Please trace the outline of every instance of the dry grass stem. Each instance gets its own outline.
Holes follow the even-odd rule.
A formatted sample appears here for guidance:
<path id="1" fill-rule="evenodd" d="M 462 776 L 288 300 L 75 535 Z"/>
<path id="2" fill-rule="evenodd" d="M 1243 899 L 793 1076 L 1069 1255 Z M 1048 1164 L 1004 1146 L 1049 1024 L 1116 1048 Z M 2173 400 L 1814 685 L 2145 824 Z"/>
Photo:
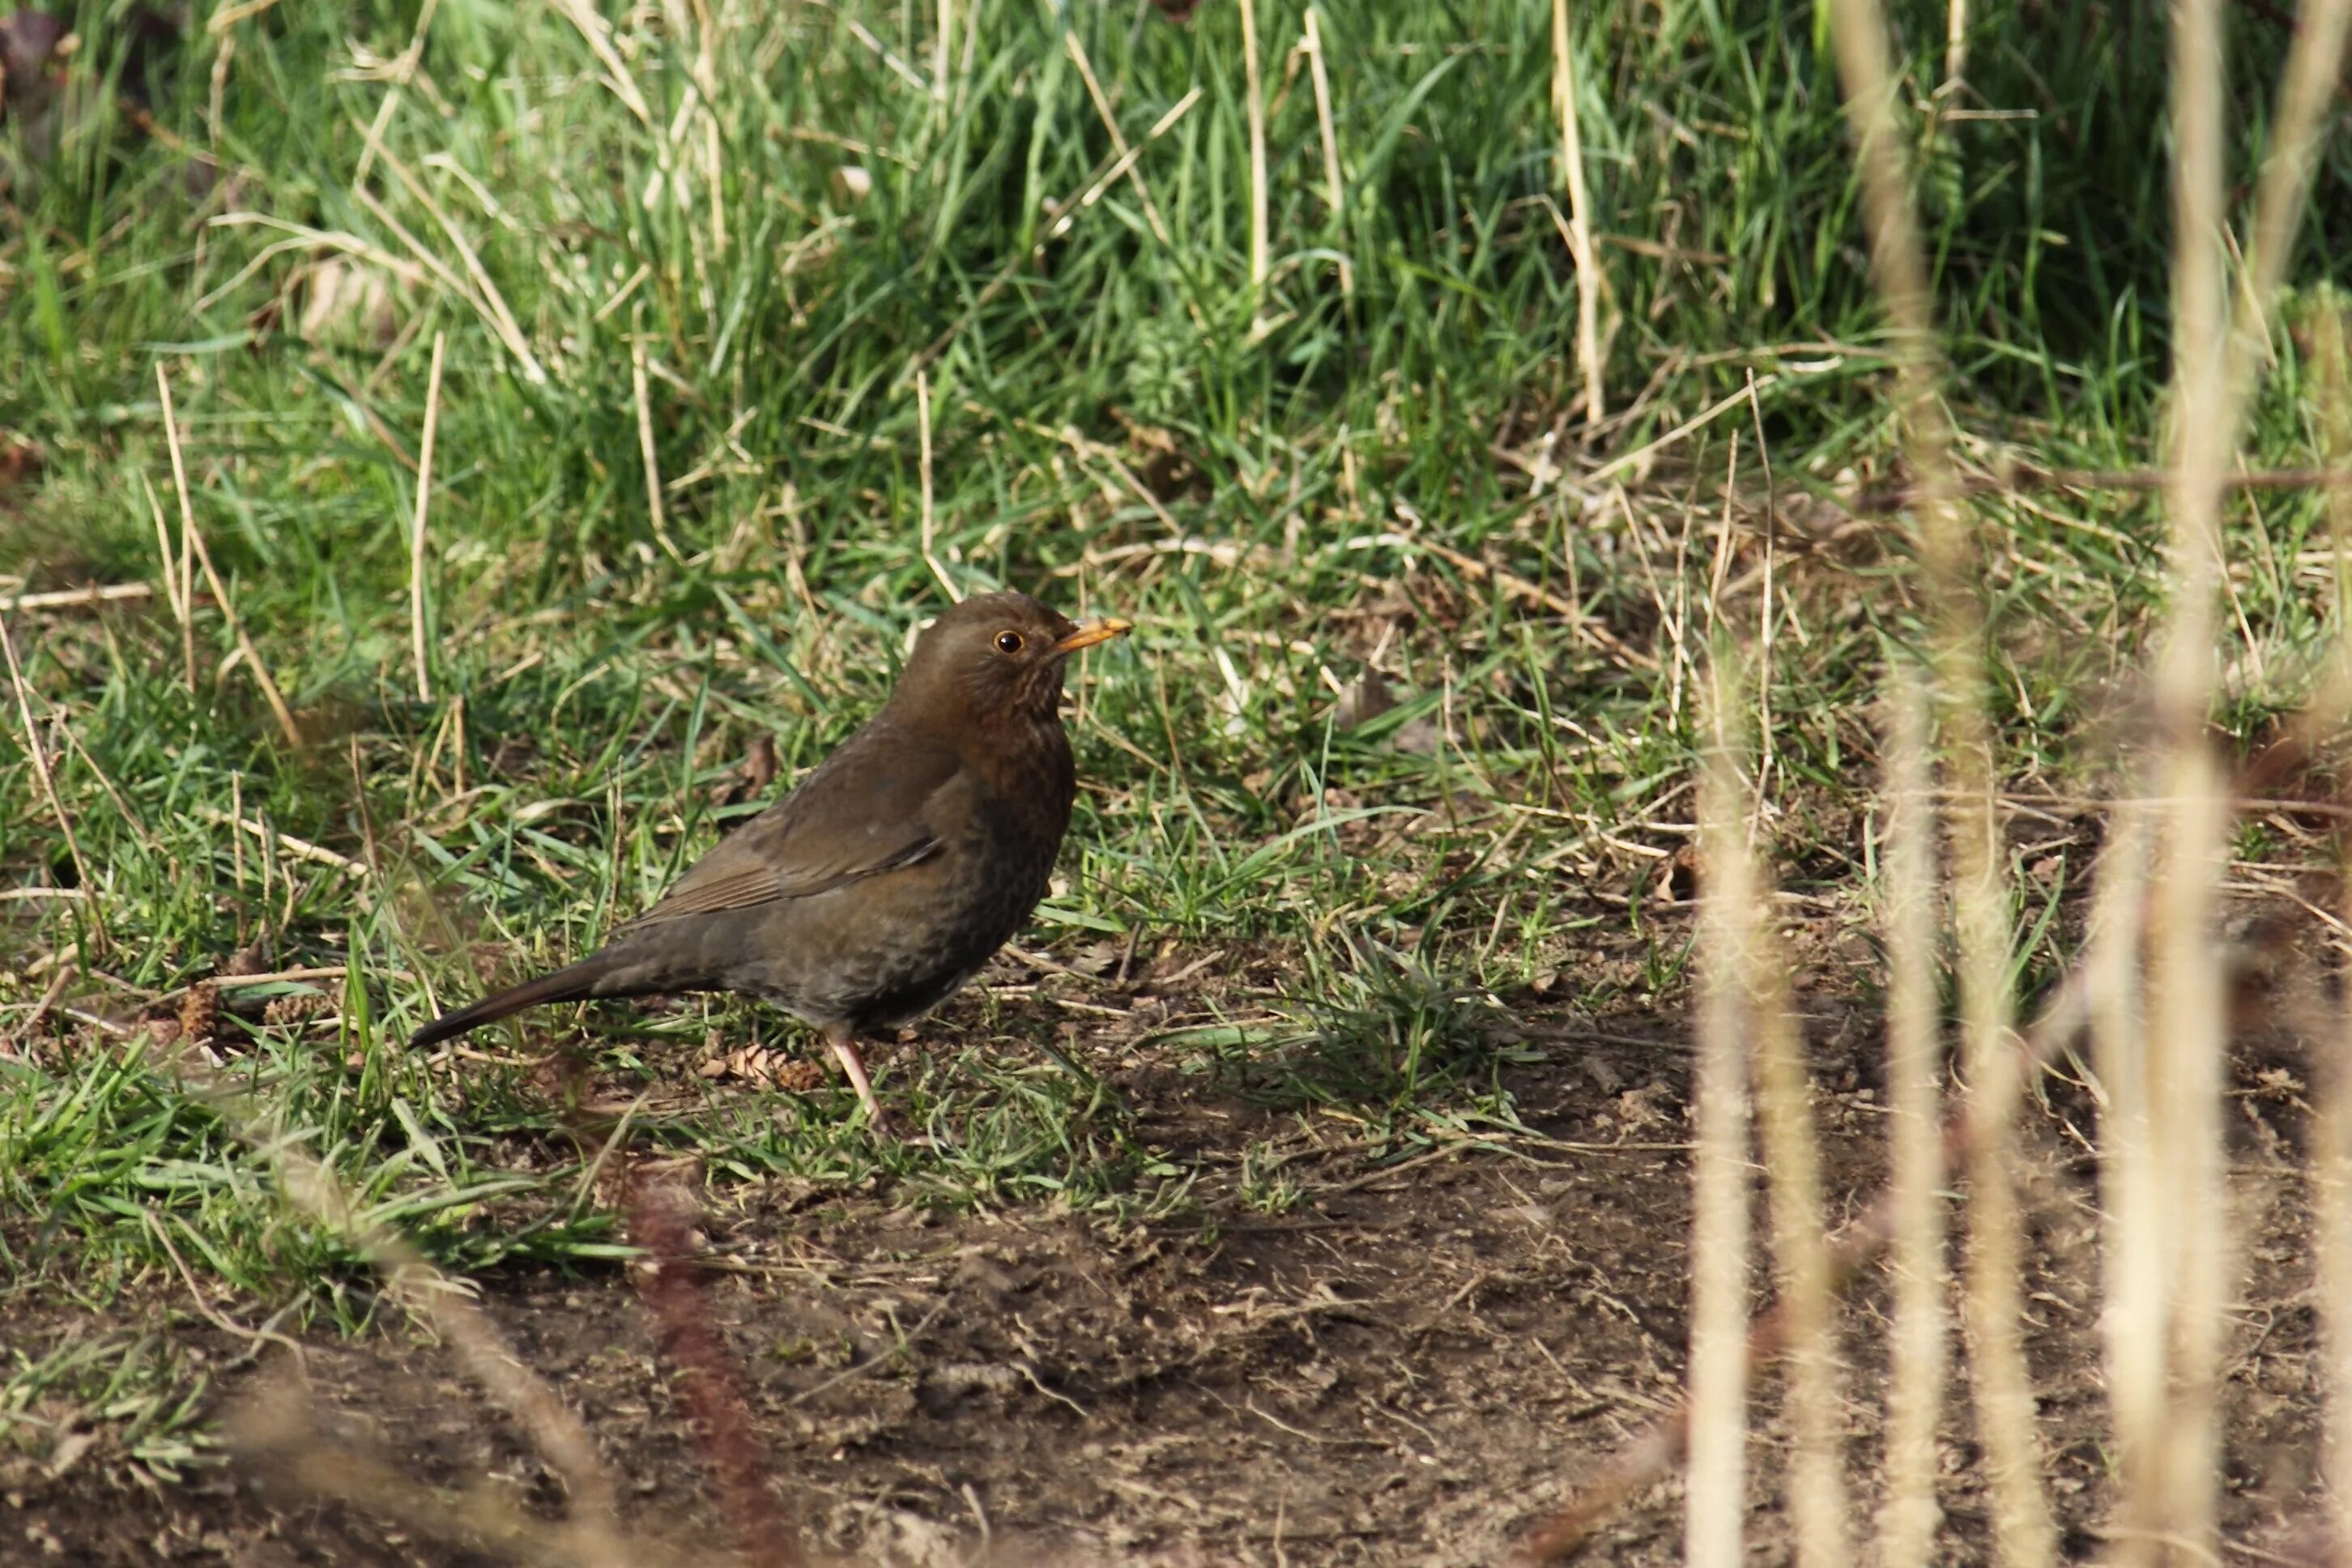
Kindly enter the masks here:
<path id="1" fill-rule="evenodd" d="M 1885 1468 L 1885 1496 L 1881 1516 L 1879 1562 L 1886 1568 L 1918 1568 L 1931 1561 L 1940 1514 L 1936 1493 L 1941 1466 L 1937 1437 L 1946 1378 L 1948 1289 L 1938 1079 L 1940 1062 L 1936 939 L 1939 889 L 1936 805 L 1929 786 L 1927 696 L 1920 682 L 1906 669 L 1894 676 L 1887 756 L 1885 896 L 1888 977 L 1886 1028 L 1891 1111 L 1894 1300 Z"/>
<path id="2" fill-rule="evenodd" d="M 1553 95 L 1561 134 L 1561 163 L 1569 202 L 1569 236 L 1578 288 L 1577 329 L 1579 368 L 1583 381 L 1586 426 L 1598 426 L 1605 415 L 1604 373 L 1598 321 L 1601 281 L 1592 242 L 1590 205 L 1581 151 L 1574 53 L 1569 21 L 1568 0 L 1552 0 Z"/>
<path id="3" fill-rule="evenodd" d="M 1990 727 L 1985 711 L 1981 605 L 1974 584 L 1976 545 L 1958 500 L 1950 418 L 1939 397 L 1945 373 L 1936 340 L 1928 277 L 1895 110 L 1897 96 L 1890 45 L 1878 0 L 1833 0 L 1833 39 L 1857 155 L 1874 277 L 1887 313 L 1897 363 L 1896 395 L 1907 455 L 1917 479 L 1918 548 L 1932 629 L 1932 661 L 1955 795 L 1951 811 L 1964 1059 L 1973 1122 L 1969 1173 L 1971 1208 L 1967 1288 L 1967 1319 L 1999 1558 L 2011 1568 L 2038 1568 L 2055 1560 L 2056 1534 L 2042 1484 L 2042 1465 L 2020 1330 L 2021 1247 L 2011 1170 L 2009 1120 L 2018 1085 L 2009 1037 L 2012 1006 L 2008 980 L 2008 921 Z"/>
<path id="4" fill-rule="evenodd" d="M 935 517 L 931 401 L 927 372 L 919 370 L 916 378 L 919 426 L 919 473 L 920 495 L 919 542 L 923 561 L 951 603 L 959 603 L 963 596 L 935 552 Z"/>
<path id="5" fill-rule="evenodd" d="M 1851 1562 L 1847 1526 L 1840 1359 L 1836 1344 L 1835 1287 L 1826 1233 L 1818 1133 L 1813 1118 L 1802 1038 L 1790 1005 L 1786 961 L 1768 925 L 1769 881 L 1753 867 L 1744 879 L 1755 895 L 1746 912 L 1744 988 L 1751 1012 L 1747 1031 L 1753 1042 L 1760 1139 L 1769 1174 L 1769 1212 L 1782 1319 L 1786 1326 L 1787 1406 L 1792 1430 L 1788 1499 L 1799 1568 L 1844 1568 Z"/>
<path id="6" fill-rule="evenodd" d="M 2159 1234 L 2166 1267 L 2167 1335 L 2173 1352 L 2156 1478 L 2166 1561 L 2183 1565 L 2209 1563 L 2218 1556 L 2221 1452 L 2218 1406 L 2222 1351 L 2234 1294 L 2223 1128 L 2226 1027 L 2216 920 L 2220 880 L 2226 868 L 2226 816 L 2209 755 L 2194 743 L 2173 753 L 2168 770 L 2176 795 L 2156 859 L 2150 921 L 2146 1043 L 2150 1078 L 2150 1147 L 2161 1152 Z"/>
<path id="7" fill-rule="evenodd" d="M 166 595 L 180 632 L 185 689 L 193 698 L 195 691 L 195 668 L 192 604 L 193 596 L 189 575 L 193 569 L 184 531 L 176 572 L 168 527 L 151 482 L 142 472 L 141 481 L 158 538 L 160 568 L 165 583 Z"/>
<path id="8" fill-rule="evenodd" d="M 1310 3 L 1305 10 L 1302 47 L 1306 52 L 1316 108 L 1328 212 L 1333 224 L 1344 226 L 1346 219 L 1344 188 L 1338 152 L 1331 96 L 1318 6 Z M 1339 276 L 1343 295 L 1352 296 L 1354 290 L 1353 264 L 1343 258 L 1339 264 Z"/>
<path id="9" fill-rule="evenodd" d="M 433 218 L 457 254 L 473 288 L 458 291 L 472 304 L 520 365 L 527 381 L 536 385 L 546 384 L 547 375 L 503 296 L 461 228 L 396 157 L 383 151 L 380 160 L 411 197 Z M 404 229 L 399 230 L 402 238 L 425 259 L 446 274 L 446 268 Z M 371 199 L 365 205 L 383 216 L 381 206 Z M 363 190 L 353 193 L 365 197 Z"/>
<path id="10" fill-rule="evenodd" d="M 151 597 L 153 585 L 143 583 L 122 583 L 0 597 L 0 615 L 29 610 L 90 607 Z M 167 601 L 171 596 L 171 581 L 167 563 L 166 586 Z"/>
<path id="11" fill-rule="evenodd" d="M 669 532 L 663 500 L 657 449 L 652 419 L 646 355 L 644 342 L 642 304 L 634 308 L 630 346 L 632 387 L 649 522 L 656 538 L 671 559 L 682 564 L 684 560 Z"/>
<path id="12" fill-rule="evenodd" d="M 1269 271 L 1269 203 L 1267 157 L 1259 47 L 1255 0 L 1240 0 L 1240 18 L 1244 47 L 1250 179 L 1249 273 L 1254 302 L 1259 300 Z"/>
<path id="13" fill-rule="evenodd" d="M 212 806 L 201 805 L 192 809 L 197 817 L 218 825 L 238 828 L 293 857 L 317 864 L 332 867 L 354 878 L 363 879 L 369 875 L 366 866 L 323 847 L 272 828 L 265 825 Z"/>
<path id="14" fill-rule="evenodd" d="M 214 566 L 205 542 L 194 521 L 168 376 L 163 363 L 156 364 L 156 375 L 163 417 L 183 529 L 182 584 L 188 584 L 186 552 L 192 548 L 215 602 L 228 624 L 241 657 L 251 670 L 289 747 L 299 750 L 303 741 L 289 708 L 245 630 L 231 598 Z"/>
<path id="15" fill-rule="evenodd" d="M 1089 58 L 1075 30 L 1065 30 L 1066 47 L 1080 73 L 1095 110 L 1108 134 L 1127 178 L 1133 186 L 1154 237 L 1162 246 L 1171 246 L 1173 240 L 1154 200 L 1148 183 L 1118 121 L 1114 110 L 1099 83 Z"/>
<path id="16" fill-rule="evenodd" d="M 438 0 L 424 0 L 408 46 L 394 64 L 386 91 L 374 118 L 368 128 L 356 168 L 349 183 L 353 186 L 363 185 L 370 177 L 373 163 L 405 89 L 421 60 L 428 32 L 438 5 Z"/>
<path id="17" fill-rule="evenodd" d="M 1707 717 L 1713 731 L 1701 783 L 1700 829 L 1703 881 L 1699 943 L 1702 965 L 1696 1082 L 1693 1222 L 1685 1561 L 1692 1568 L 1736 1568 L 1742 1562 L 1746 1500 L 1749 1171 L 1745 1041 L 1751 1013 L 1759 892 L 1746 835 L 1747 815 L 1729 731 L 1738 685 L 1718 657 Z"/>
<path id="18" fill-rule="evenodd" d="M 2223 85 L 2220 0 L 2177 0 L 2173 6 L 2174 242 L 2173 299 L 2175 374 L 2172 394 L 2169 481 L 2167 488 L 2170 601 L 2158 647 L 2154 690 L 2161 742 L 2176 752 L 2195 745 L 2210 707 L 2214 673 L 2215 591 L 2219 581 L 2221 482 L 2234 439 L 2225 340 Z"/>
<path id="19" fill-rule="evenodd" d="M 618 1568 L 636 1560 L 618 1538 L 613 1480 L 593 1439 L 561 1397 L 520 1360 L 470 1297 L 469 1287 L 446 1277 L 393 1229 L 362 1207 L 329 1168 L 301 1151 L 296 1138 L 237 1083 L 179 1051 L 168 1064 L 188 1091 L 217 1111 L 236 1135 L 268 1155 L 278 1171 L 279 1187 L 290 1204 L 354 1247 L 383 1276 L 388 1292 L 434 1326 L 449 1342 L 492 1402 L 524 1427 L 564 1481 L 575 1519 L 572 1531 L 580 1550 L 572 1561 Z"/>
<path id="20" fill-rule="evenodd" d="M 1968 47 L 1969 0 L 1948 0 L 1945 54 L 1943 80 L 1937 92 L 1939 107 L 1951 102 L 1964 91 Z"/>
<path id="21" fill-rule="evenodd" d="M 431 702 L 425 574 L 428 517 L 444 361 L 445 337 L 437 330 L 433 340 L 425 410 L 420 445 L 419 469 L 411 537 L 411 629 L 417 692 L 420 701 Z"/>
<path id="22" fill-rule="evenodd" d="M 95 878 L 57 789 L 54 773 L 32 712 L 29 691 L 5 616 L 0 617 L 0 652 L 5 652 L 9 679 L 25 744 L 40 792 L 59 825 L 79 888 L 91 895 L 90 910 L 101 943 L 107 941 L 102 904 L 97 896 L 105 885 Z"/>
<path id="23" fill-rule="evenodd" d="M 2162 1249 L 2164 1222 L 2149 1108 L 2150 1089 L 2141 1001 L 2141 963 L 2152 812 L 2144 805 L 2123 804 L 2116 811 L 2098 868 L 2085 967 L 2092 997 L 2094 1058 L 2104 1102 L 2099 1131 L 2105 1309 L 2101 1320 L 2110 1414 L 2122 1482 L 2115 1563 L 2128 1568 L 2153 1561 L 2156 1523 L 2143 1513 L 2156 1497 L 2149 1472 L 2159 1438 L 2166 1400 L 2165 1286 Z"/>
<path id="24" fill-rule="evenodd" d="M 2316 1235 L 2316 1289 L 2322 1333 L 2321 1381 L 2326 1412 L 2322 1471 L 2326 1484 L 2329 1539 L 2337 1543 L 2352 1542 L 2352 1051 L 2339 1051 L 2317 1086 L 2321 1100 L 2314 1142 L 2313 1190 Z M 2343 1040 L 2352 1046 L 2352 998 L 2342 1005 Z M 2342 879 L 2347 894 L 2346 914 L 2352 917 L 2352 870 Z"/>
<path id="25" fill-rule="evenodd" d="M 2053 1563 L 2056 1555 L 2055 1532 L 2042 1484 L 2043 1460 L 2036 1427 L 2036 1399 L 2021 1333 L 2024 1252 L 2018 1202 L 2011 1176 L 2013 1140 L 2011 1122 L 2022 1079 L 2006 1037 L 2007 995 L 1991 1003 L 1980 997 L 1988 976 L 1965 974 L 1971 940 L 1965 929 L 1969 896 L 1961 899 L 1965 1058 L 1969 1086 L 1967 1113 L 1973 1128 L 1968 1152 L 1969 1245 L 1967 1258 L 1965 1310 L 1979 1431 L 1985 1445 L 1987 1475 L 1994 1494 L 1994 1536 L 2001 1561 L 2017 1568 Z M 1995 952 L 2005 958 L 2006 929 L 1990 932 Z M 1976 900 L 1999 908 L 1997 890 L 1977 893 Z M 1973 1018 L 1967 998 L 1972 986 L 1981 999 Z M 1973 941 L 1988 946 L 1988 934 L 1980 928 Z"/>
<path id="26" fill-rule="evenodd" d="M 579 32 L 605 72 L 605 85 L 641 124 L 650 127 L 654 122 L 649 108 L 630 70 L 613 42 L 610 26 L 587 0 L 552 0 L 552 8 Z"/>

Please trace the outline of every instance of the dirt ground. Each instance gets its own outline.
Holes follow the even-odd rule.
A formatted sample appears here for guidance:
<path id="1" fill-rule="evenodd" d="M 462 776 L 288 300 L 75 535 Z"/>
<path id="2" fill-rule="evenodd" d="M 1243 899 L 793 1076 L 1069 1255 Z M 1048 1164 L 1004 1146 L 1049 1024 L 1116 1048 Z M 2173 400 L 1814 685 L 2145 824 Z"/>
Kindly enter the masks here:
<path id="1" fill-rule="evenodd" d="M 1502 1151 L 1443 1151 L 1393 1170 L 1365 1167 L 1343 1122 L 1304 1126 L 1143 1055 L 1103 1065 L 1148 1140 L 1202 1162 L 1202 1215 L 1114 1232 L 1033 1208 L 961 1215 L 905 1208 L 888 1193 L 729 1187 L 709 1195 L 703 1228 L 722 1265 L 710 1290 L 782 1498 L 815 1549 L 870 1563 L 1357 1564 L 1488 1563 L 1673 1398 L 1684 1361 L 1687 1218 L 1685 1020 L 1636 1012 L 1598 1019 L 1531 1005 L 1515 1031 L 1537 1059 L 1506 1074 L 1532 1137 Z M 2301 1147 L 2305 1068 L 2288 1033 L 2273 1023 L 2247 1037 L 2238 1064 L 2236 1174 L 2246 1284 L 2229 1377 L 2228 1537 L 2256 1554 L 2288 1552 L 2311 1516 L 2319 1401 Z M 484 1562 L 350 1507 L 289 1498 L 235 1464 L 161 1487 L 94 1456 L 58 1475 L 21 1457 L 0 1463 L 0 1560 L 25 1563 L 439 1564 Z M 627 1517 L 711 1542 L 717 1507 L 638 1297 L 618 1268 L 602 1277 L 507 1272 L 487 1280 L 486 1305 L 524 1356 L 583 1415 L 621 1479 Z M 2098 1360 L 2096 1226 L 2088 1098 L 2058 1072 L 2022 1123 L 2021 1176 L 2032 1229 L 2031 1347 L 2066 1556 L 2092 1555 L 2109 1482 Z M 313 1401 L 423 1481 L 454 1488 L 490 1477 L 542 1512 L 561 1494 L 541 1457 L 465 1384 L 452 1352 L 399 1327 L 352 1342 L 315 1334 L 304 1345 Z M 1876 1024 L 1860 1003 L 1805 998 L 1835 1215 L 1856 1214 L 1885 1170 Z M 1883 1305 L 1874 1281 L 1847 1315 L 1855 1520 L 1869 1519 L 1883 1396 Z M 1957 1373 L 1947 1453 L 1949 1561 L 1983 1558 L 1981 1473 Z M 1587 1560 L 1663 1563 L 1678 1554 L 1681 1489 L 1665 1483 L 1613 1522 Z M 1279 1135 L 1305 1194 L 1278 1217 L 1243 1208 L 1220 1191 L 1245 1145 Z M 1755 1534 L 1768 1561 L 1782 1560 L 1769 1380 L 1755 1446 Z M 184 1297 L 154 1302 L 155 1322 L 226 1363 L 245 1347 L 189 1312 Z M 223 1405 L 286 1376 L 276 1350 L 219 1388 Z M 47 1343 L 87 1326 L 65 1313 L 10 1337 Z"/>

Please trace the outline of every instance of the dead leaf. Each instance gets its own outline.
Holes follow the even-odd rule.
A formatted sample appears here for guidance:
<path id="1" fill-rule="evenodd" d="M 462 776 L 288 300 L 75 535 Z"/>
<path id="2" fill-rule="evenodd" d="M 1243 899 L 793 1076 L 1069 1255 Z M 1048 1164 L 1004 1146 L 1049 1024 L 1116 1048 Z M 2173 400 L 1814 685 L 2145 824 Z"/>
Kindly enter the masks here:
<path id="1" fill-rule="evenodd" d="M 212 981 L 203 981 L 191 987 L 183 996 L 178 1012 L 180 1037 L 191 1045 L 201 1046 L 210 1044 L 217 1035 L 220 1012 L 219 992 Z"/>

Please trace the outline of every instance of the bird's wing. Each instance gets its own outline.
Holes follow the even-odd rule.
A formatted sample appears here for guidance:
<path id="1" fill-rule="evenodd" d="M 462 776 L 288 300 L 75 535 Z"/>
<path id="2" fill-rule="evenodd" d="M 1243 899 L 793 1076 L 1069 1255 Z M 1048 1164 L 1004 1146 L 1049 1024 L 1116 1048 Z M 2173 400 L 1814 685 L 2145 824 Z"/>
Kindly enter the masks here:
<path id="1" fill-rule="evenodd" d="M 625 931 L 679 918 L 745 909 L 785 899 L 808 897 L 863 878 L 914 865 L 938 852 L 940 842 L 931 825 L 933 798 L 953 784 L 960 764 L 953 753 L 913 746 L 869 726 L 831 756 L 793 793 L 726 838 L 689 868 L 657 904 L 620 929 Z"/>

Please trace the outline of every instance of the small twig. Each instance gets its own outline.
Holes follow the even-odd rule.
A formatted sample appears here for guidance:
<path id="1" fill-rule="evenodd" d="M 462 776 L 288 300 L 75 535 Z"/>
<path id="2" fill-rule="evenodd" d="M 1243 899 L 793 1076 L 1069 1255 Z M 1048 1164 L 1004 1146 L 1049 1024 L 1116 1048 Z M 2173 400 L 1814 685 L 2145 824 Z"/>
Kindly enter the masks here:
<path id="1" fill-rule="evenodd" d="M 839 1386 L 862 1377 L 887 1363 L 891 1358 L 887 1353 L 877 1353 L 823 1382 L 799 1393 L 785 1402 L 788 1407 L 803 1405 Z M 944 1300 L 900 1338 L 902 1344 L 909 1344 L 921 1336 L 946 1310 L 950 1303 Z"/>
<path id="2" fill-rule="evenodd" d="M 270 984 L 337 979 L 349 973 L 346 964 L 295 968 L 249 974 L 218 974 L 157 995 L 152 1002 L 158 1004 L 174 999 L 202 986 L 211 986 L 220 990 L 244 989 Z M 413 978 L 406 971 L 389 969 L 378 972 L 385 978 L 407 980 Z"/>
<path id="3" fill-rule="evenodd" d="M 193 1275 L 172 1241 L 160 1215 L 152 1208 L 142 1211 L 145 1223 L 169 1257 L 187 1288 L 200 1315 L 222 1331 L 245 1341 L 251 1349 L 265 1343 L 275 1343 L 288 1350 L 299 1368 L 306 1364 L 302 1345 L 286 1335 L 270 1329 L 254 1330 L 246 1327 L 226 1316 L 205 1300 Z"/>
<path id="4" fill-rule="evenodd" d="M 217 825 L 236 827 L 259 838 L 274 842 L 280 848 L 298 858 L 334 868 L 355 878 L 365 879 L 368 869 L 358 862 L 322 847 L 261 824 L 242 818 L 203 803 L 193 806 L 194 815 Z"/>
<path id="5" fill-rule="evenodd" d="M 23 595 L 0 600 L 0 614 L 26 610 L 87 606 L 152 596 L 152 585 L 145 583 L 125 583 Z"/>
<path id="6" fill-rule="evenodd" d="M 57 1006 L 68 986 L 79 972 L 79 965 L 69 957 L 59 963 L 58 972 L 18 1032 L 17 1038 L 28 1046 L 51 1010 Z"/>

